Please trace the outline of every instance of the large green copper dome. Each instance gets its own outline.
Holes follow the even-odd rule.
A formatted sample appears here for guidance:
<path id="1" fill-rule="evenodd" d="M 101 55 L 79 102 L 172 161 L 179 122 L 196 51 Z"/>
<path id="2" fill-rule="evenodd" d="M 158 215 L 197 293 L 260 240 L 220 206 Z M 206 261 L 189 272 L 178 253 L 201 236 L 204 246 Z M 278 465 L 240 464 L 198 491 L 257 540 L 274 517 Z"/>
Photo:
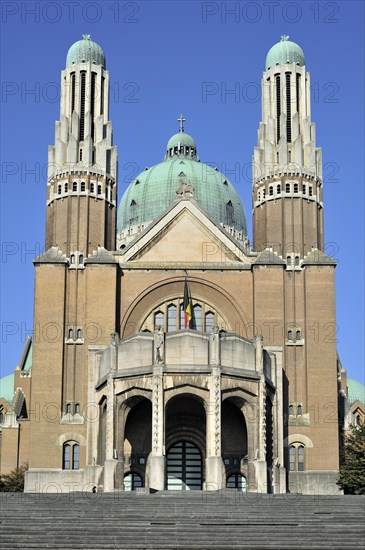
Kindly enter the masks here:
<path id="1" fill-rule="evenodd" d="M 101 47 L 96 43 L 90 39 L 90 35 L 84 34 L 82 40 L 75 42 L 70 48 L 67 55 L 66 62 L 66 66 L 69 67 L 75 64 L 91 62 L 97 65 L 102 65 L 105 69 L 105 56 L 103 51 Z"/>
<path id="2" fill-rule="evenodd" d="M 294 63 L 300 66 L 305 66 L 305 60 L 303 51 L 300 46 L 293 42 L 289 40 L 289 36 L 284 35 L 281 37 L 281 41 L 274 45 L 269 51 L 266 58 L 266 62 L 265 66 L 266 70 L 273 68 L 278 65 L 289 64 Z"/>
<path id="3" fill-rule="evenodd" d="M 347 379 L 348 397 L 348 401 L 351 406 L 354 402 L 358 400 L 365 405 L 365 386 L 360 382 L 354 379 L 348 377 Z"/>
<path id="4" fill-rule="evenodd" d="M 232 183 L 221 173 L 216 169 L 200 161 L 196 155 L 195 139 L 181 131 L 169 140 L 164 161 L 145 170 L 134 179 L 125 192 L 119 205 L 117 222 L 118 233 L 129 228 L 148 224 L 154 220 L 178 199 L 177 191 L 183 183 L 192 184 L 194 198 L 208 216 L 217 222 L 233 227 L 247 236 L 246 218 L 240 198 Z"/>

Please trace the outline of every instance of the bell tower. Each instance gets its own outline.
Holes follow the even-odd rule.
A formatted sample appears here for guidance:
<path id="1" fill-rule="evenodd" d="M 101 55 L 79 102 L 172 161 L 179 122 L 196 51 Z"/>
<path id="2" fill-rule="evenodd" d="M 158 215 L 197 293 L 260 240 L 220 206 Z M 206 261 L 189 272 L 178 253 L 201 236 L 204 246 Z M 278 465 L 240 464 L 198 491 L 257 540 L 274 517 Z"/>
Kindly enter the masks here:
<path id="1" fill-rule="evenodd" d="M 314 248 L 323 249 L 322 150 L 316 146 L 315 124 L 311 122 L 310 99 L 310 76 L 306 69 L 303 51 L 298 45 L 290 41 L 288 36 L 282 36 L 281 41 L 273 46 L 268 53 L 262 81 L 262 119 L 258 133 L 258 145 L 254 148 L 253 163 L 253 219 L 254 249 L 260 251 L 269 247 L 287 259 L 293 257 L 293 262 L 307 255 Z"/>
<path id="2" fill-rule="evenodd" d="M 46 250 L 55 245 L 70 259 L 71 263 L 79 263 L 99 247 L 115 250 L 115 221 L 117 159 L 116 148 L 112 144 L 112 125 L 108 118 L 109 114 L 109 75 L 106 69 L 105 57 L 102 49 L 85 34 L 81 40 L 72 45 L 67 54 L 66 67 L 61 74 L 61 95 L 60 120 L 56 121 L 55 136 L 55 145 L 49 147 L 48 160 L 46 241 Z"/>

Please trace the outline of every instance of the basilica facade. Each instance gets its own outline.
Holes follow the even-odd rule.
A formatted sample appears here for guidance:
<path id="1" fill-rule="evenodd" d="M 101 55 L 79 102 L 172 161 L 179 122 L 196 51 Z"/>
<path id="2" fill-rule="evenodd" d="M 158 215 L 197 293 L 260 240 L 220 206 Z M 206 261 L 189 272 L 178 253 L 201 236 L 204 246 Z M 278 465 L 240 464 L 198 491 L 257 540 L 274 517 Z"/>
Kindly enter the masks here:
<path id="1" fill-rule="evenodd" d="M 339 462 L 339 390 L 347 385 L 337 357 L 335 332 L 335 261 L 324 253 L 322 176 L 322 160 L 311 115 L 310 80 L 302 49 L 285 36 L 269 50 L 262 79 L 262 115 L 253 156 L 252 208 L 254 241 L 250 244 L 240 195 L 226 176 L 199 159 L 196 141 L 185 131 L 183 116 L 179 118 L 178 132 L 167 141 L 163 161 L 146 169 L 132 181 L 117 206 L 117 151 L 112 140 L 112 124 L 109 118 L 109 78 L 103 49 L 87 35 L 71 46 L 61 78 L 62 98 L 54 145 L 49 147 L 46 215 L 46 251 L 35 259 L 34 326 L 46 328 L 29 347 L 17 371 L 17 411 L 8 410 L 3 427 L 2 458 L 16 446 L 19 460 L 30 461 L 24 490 L 31 492 L 143 490 L 235 490 L 268 493 L 335 493 Z M 31 369 L 25 367 L 31 346 Z"/>

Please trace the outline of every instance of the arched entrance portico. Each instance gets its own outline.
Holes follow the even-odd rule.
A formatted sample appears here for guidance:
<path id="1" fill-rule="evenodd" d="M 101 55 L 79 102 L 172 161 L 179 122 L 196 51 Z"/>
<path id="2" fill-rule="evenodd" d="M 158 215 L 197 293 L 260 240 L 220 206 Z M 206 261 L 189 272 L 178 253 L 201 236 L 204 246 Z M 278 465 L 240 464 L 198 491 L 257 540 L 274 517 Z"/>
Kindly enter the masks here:
<path id="1" fill-rule="evenodd" d="M 167 490 L 202 490 L 204 480 L 204 460 L 206 452 L 206 415 L 203 401 L 195 395 L 185 393 L 171 398 L 166 407 L 166 426 L 165 439 L 167 452 L 166 457 L 166 471 L 165 484 Z"/>

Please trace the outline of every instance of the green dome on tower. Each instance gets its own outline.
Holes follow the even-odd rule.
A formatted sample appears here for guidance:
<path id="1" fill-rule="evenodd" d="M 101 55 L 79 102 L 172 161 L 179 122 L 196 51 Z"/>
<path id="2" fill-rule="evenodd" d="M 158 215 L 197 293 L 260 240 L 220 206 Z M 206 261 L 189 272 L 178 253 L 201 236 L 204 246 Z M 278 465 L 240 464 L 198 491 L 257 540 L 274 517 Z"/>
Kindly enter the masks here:
<path id="1" fill-rule="evenodd" d="M 300 46 L 293 42 L 289 40 L 289 36 L 283 35 L 280 41 L 271 48 L 268 53 L 266 59 L 265 70 L 272 68 L 279 65 L 290 64 L 294 63 L 300 66 L 305 66 L 305 60 L 303 51 Z"/>
<path id="2" fill-rule="evenodd" d="M 79 63 L 84 63 L 91 62 L 97 65 L 106 66 L 104 53 L 101 47 L 95 42 L 91 40 L 90 35 L 84 33 L 83 39 L 76 42 L 71 46 L 68 52 L 66 60 L 66 68 Z"/>
<path id="3" fill-rule="evenodd" d="M 202 162 L 197 158 L 195 140 L 189 135 L 184 133 L 181 125 L 180 132 L 174 135 L 168 142 L 164 161 L 146 169 L 133 180 L 126 190 L 121 200 L 118 210 L 117 225 L 118 233 L 132 227 L 145 226 L 157 218 L 178 199 L 177 191 L 183 183 L 190 184 L 193 188 L 193 198 L 207 214 L 211 218 L 217 222 L 234 228 L 241 233 L 244 239 L 247 235 L 246 218 L 240 197 L 231 182 L 217 169 Z"/>

